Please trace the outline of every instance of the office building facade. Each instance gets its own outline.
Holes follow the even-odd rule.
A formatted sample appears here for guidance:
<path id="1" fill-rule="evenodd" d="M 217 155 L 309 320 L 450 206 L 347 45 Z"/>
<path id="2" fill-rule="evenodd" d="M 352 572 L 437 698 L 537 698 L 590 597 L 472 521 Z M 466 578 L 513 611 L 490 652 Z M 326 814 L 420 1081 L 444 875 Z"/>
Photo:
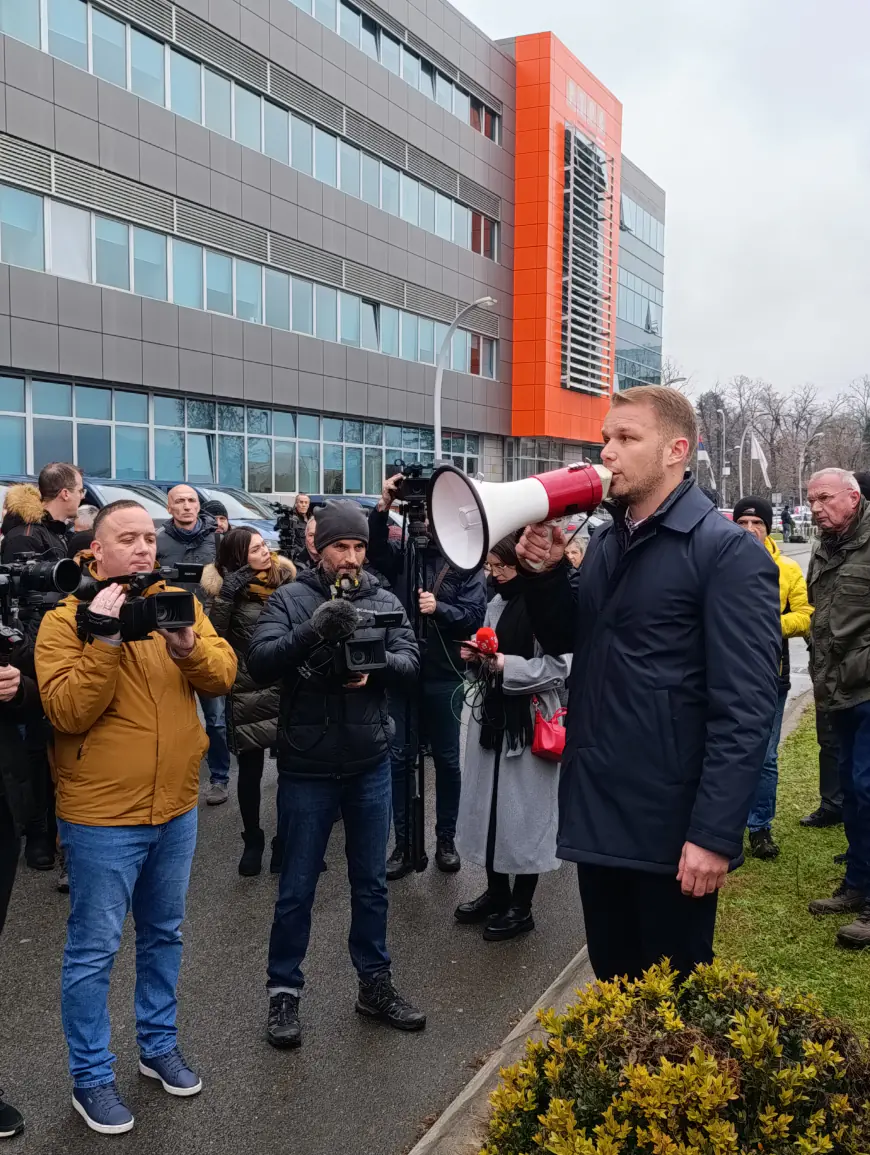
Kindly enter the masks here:
<path id="1" fill-rule="evenodd" d="M 73 459 L 94 476 L 238 484 L 259 493 L 376 493 L 393 460 L 432 462 L 438 455 L 497 481 L 596 450 L 596 421 L 613 383 L 619 334 L 621 108 L 552 36 L 495 44 L 442 0 L 390 0 L 388 10 L 366 0 L 20 0 L 0 6 L 0 471 L 33 473 L 48 459 Z M 541 192 L 548 209 L 545 285 L 546 309 L 540 363 L 529 272 L 531 203 Z M 548 99 L 548 188 L 528 186 L 530 108 Z M 437 455 L 433 437 L 433 398 L 439 354 L 443 373 L 443 442 Z M 545 51 L 562 63 L 558 101 L 540 80 Z M 540 369 L 548 391 L 540 397 L 526 383 Z M 607 219 L 591 233 L 584 220 L 591 211 Z M 565 268 L 570 289 L 559 312 Z"/>

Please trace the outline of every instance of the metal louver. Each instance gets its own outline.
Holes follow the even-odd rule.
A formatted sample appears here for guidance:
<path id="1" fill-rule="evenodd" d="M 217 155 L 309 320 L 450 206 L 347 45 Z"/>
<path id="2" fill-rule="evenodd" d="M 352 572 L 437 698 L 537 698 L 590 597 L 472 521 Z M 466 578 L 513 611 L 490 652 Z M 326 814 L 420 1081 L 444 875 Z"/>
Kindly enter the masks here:
<path id="1" fill-rule="evenodd" d="M 458 73 L 459 84 L 487 105 L 494 111 L 500 115 L 503 113 L 503 103 L 495 97 L 482 86 L 475 81 L 466 73 L 461 70 Z"/>
<path id="2" fill-rule="evenodd" d="M 271 265 L 341 288 L 343 283 L 341 258 L 317 249 L 300 242 L 271 233 Z"/>
<path id="3" fill-rule="evenodd" d="M 402 280 L 384 273 L 375 271 L 345 260 L 344 269 L 344 287 L 365 297 L 400 307 L 405 304 L 405 286 Z"/>
<path id="4" fill-rule="evenodd" d="M 51 154 L 44 149 L 15 138 L 1 134 L 0 139 L 0 177 L 15 184 L 50 193 L 52 188 Z"/>
<path id="5" fill-rule="evenodd" d="M 413 146 L 409 144 L 407 166 L 409 172 L 451 196 L 456 197 L 459 184 L 458 174 L 447 166 Z"/>
<path id="6" fill-rule="evenodd" d="M 174 223 L 173 210 L 173 196 L 61 155 L 54 154 L 54 191 L 58 197 L 69 199 L 132 221 L 146 224 L 163 231 L 172 232 Z"/>
<path id="7" fill-rule="evenodd" d="M 185 201 L 177 200 L 177 234 L 264 263 L 268 260 L 268 231 L 208 209 L 204 209 Z"/>
<path id="8" fill-rule="evenodd" d="M 444 75 L 454 80 L 458 79 L 459 69 L 440 53 L 433 49 L 424 41 L 409 30 L 406 33 L 407 43 L 426 59 L 435 64 Z"/>
<path id="9" fill-rule="evenodd" d="M 161 34 L 170 39 L 172 38 L 173 23 L 172 18 L 173 6 L 163 0 L 101 0 L 103 6 L 118 13 L 131 21 Z"/>
<path id="10" fill-rule="evenodd" d="M 461 174 L 458 181 L 458 196 L 460 200 L 496 220 L 501 220 L 501 201 L 498 196 Z"/>
<path id="11" fill-rule="evenodd" d="M 271 75 L 270 88 L 271 93 L 294 109 L 333 129 L 341 134 L 344 128 L 343 105 L 338 101 L 322 92 L 279 66 L 272 64 L 270 71 Z"/>
<path id="12" fill-rule="evenodd" d="M 456 302 L 454 298 L 413 284 L 405 284 L 405 300 L 406 306 L 409 310 L 450 323 L 456 318 Z"/>
<path id="13" fill-rule="evenodd" d="M 405 27 L 381 8 L 370 0 L 356 0 L 356 4 L 359 9 L 380 24 L 400 40 L 405 40 Z"/>
<path id="14" fill-rule="evenodd" d="M 198 56 L 238 78 L 264 91 L 268 90 L 268 64 L 264 57 L 182 9 L 175 7 L 176 20 L 175 35 L 177 45 L 187 48 Z"/>
<path id="15" fill-rule="evenodd" d="M 344 136 L 355 144 L 384 158 L 403 168 L 406 164 L 406 144 L 399 137 L 349 107 L 346 107 Z M 412 146 L 407 146 L 409 153 Z"/>
<path id="16" fill-rule="evenodd" d="M 499 325 L 498 316 L 490 310 L 477 308 L 470 311 L 463 320 L 463 326 L 474 331 L 493 338 L 499 338 Z"/>
<path id="17" fill-rule="evenodd" d="M 612 238 L 614 225 L 612 159 L 578 130 L 569 126 L 565 129 L 565 169 L 563 250 L 562 371 L 562 384 L 569 388 L 600 394 L 609 394 L 613 350 L 611 317 L 614 279 Z"/>

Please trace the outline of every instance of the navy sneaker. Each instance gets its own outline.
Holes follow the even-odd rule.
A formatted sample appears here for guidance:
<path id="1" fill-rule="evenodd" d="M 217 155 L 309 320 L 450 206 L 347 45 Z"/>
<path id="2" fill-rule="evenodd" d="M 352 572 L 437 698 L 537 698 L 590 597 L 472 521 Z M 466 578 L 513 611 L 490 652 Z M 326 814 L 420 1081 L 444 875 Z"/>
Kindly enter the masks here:
<path id="1" fill-rule="evenodd" d="M 177 1045 L 168 1053 L 145 1060 L 140 1058 L 139 1069 L 142 1075 L 160 1081 L 165 1091 L 173 1096 L 186 1097 L 199 1093 L 202 1088 L 202 1081 L 188 1065 Z"/>
<path id="2" fill-rule="evenodd" d="M 134 1125 L 134 1118 L 117 1091 L 116 1082 L 90 1088 L 74 1088 L 72 1100 L 74 1109 L 81 1115 L 89 1128 L 98 1133 L 109 1135 L 120 1134 L 130 1131 Z"/>

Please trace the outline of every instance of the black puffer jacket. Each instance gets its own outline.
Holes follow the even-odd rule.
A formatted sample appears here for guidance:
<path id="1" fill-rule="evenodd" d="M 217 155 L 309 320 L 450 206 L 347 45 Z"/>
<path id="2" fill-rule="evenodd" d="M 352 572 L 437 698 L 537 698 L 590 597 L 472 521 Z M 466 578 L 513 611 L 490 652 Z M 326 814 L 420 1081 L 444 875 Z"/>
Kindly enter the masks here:
<path id="1" fill-rule="evenodd" d="M 249 674 L 246 658 L 255 627 L 266 604 L 277 588 L 294 580 L 296 570 L 288 559 L 273 554 L 273 576 L 263 582 L 258 574 L 236 600 L 231 601 L 218 596 L 223 586 L 223 578 L 214 565 L 207 566 L 203 573 L 202 588 L 212 601 L 210 619 L 218 635 L 225 638 L 233 648 L 238 662 L 236 678 L 227 700 L 227 736 L 230 749 L 234 754 L 255 749 L 268 749 L 276 744 L 281 686 L 277 682 L 267 687 L 260 687 Z"/>
<path id="2" fill-rule="evenodd" d="M 157 561 L 160 566 L 171 567 L 182 563 L 207 565 L 215 562 L 221 535 L 217 534 L 217 521 L 211 514 L 200 513 L 199 533 L 182 536 L 171 519 L 157 532 Z M 208 610 L 208 604 L 202 587 L 194 583 L 174 582 L 172 586 L 193 591 Z"/>
<path id="3" fill-rule="evenodd" d="M 64 522 L 55 520 L 44 508 L 37 488 L 29 483 L 10 486 L 5 498 L 5 514 L 2 525 L 2 549 L 0 555 L 4 564 L 13 561 L 17 554 L 30 552 L 41 555 L 44 560 L 59 560 L 67 557 L 68 542 L 74 531 Z"/>
<path id="4" fill-rule="evenodd" d="M 26 725 L 29 733 L 32 728 L 39 729 L 43 714 L 38 689 L 32 678 L 23 673 L 16 697 L 8 702 L 0 702 L 0 797 L 4 797 L 17 830 L 21 830 L 37 813 L 35 778 L 38 766 L 21 735 L 20 726 Z M 19 656 L 13 656 L 12 664 L 20 667 Z"/>
<path id="5" fill-rule="evenodd" d="M 348 688 L 335 672 L 331 653 L 323 646 L 310 620 L 317 607 L 331 598 L 320 568 L 303 572 L 297 580 L 273 593 L 259 620 L 247 653 L 247 667 L 254 680 L 263 686 L 281 678 L 281 695 L 278 740 L 278 770 L 302 777 L 348 777 L 374 768 L 388 756 L 393 729 L 387 706 L 386 689 L 410 688 L 419 671 L 419 652 L 405 615 L 401 626 L 384 631 L 388 667 L 371 673 L 364 688 Z M 402 609 L 393 593 L 380 587 L 364 571 L 358 588 L 350 597 L 357 609 L 391 613 Z"/>

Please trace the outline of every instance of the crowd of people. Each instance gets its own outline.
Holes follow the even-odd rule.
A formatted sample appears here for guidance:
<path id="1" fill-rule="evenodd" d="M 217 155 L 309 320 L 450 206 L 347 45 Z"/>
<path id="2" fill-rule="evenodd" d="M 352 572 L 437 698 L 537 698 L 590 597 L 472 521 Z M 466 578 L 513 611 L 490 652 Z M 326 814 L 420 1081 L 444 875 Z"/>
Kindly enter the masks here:
<path id="1" fill-rule="evenodd" d="M 852 473 L 829 468 L 810 480 L 809 502 L 821 534 L 806 580 L 773 539 L 773 508 L 763 496 L 743 498 L 727 521 L 686 471 L 698 434 L 693 406 L 678 391 L 649 387 L 616 394 L 603 426 L 602 462 L 611 472 L 610 521 L 589 538 L 529 525 L 490 546 L 484 571 L 464 575 L 447 564 L 431 534 L 412 552 L 389 533 L 402 478 L 390 478 L 369 516 L 352 500 L 330 501 L 312 513 L 306 494 L 296 499 L 290 557 L 272 553 L 255 529 L 231 525 L 220 502 L 201 507 L 195 489 L 179 484 L 168 495 L 170 519 L 160 529 L 134 500 L 88 510 L 77 467 L 53 462 L 40 473 L 39 486 L 9 489 L 2 526 L 2 560 L 77 558 L 90 594 L 42 595 L 38 605 L 24 605 L 11 663 L 0 668 L 0 929 L 7 911 L 23 835 L 27 865 L 50 870 L 60 849 L 71 899 L 60 999 L 75 1109 L 94 1132 L 129 1132 L 135 1122 L 115 1081 L 107 1003 L 110 973 L 126 915 L 136 926 L 135 1014 L 141 1073 L 177 1097 L 196 1095 L 204 1084 L 179 1047 L 176 1021 L 182 923 L 196 839 L 200 760 L 208 757 L 207 805 L 226 804 L 234 755 L 242 831 L 241 876 L 259 875 L 266 850 L 260 789 L 267 753 L 275 754 L 279 785 L 269 869 L 280 877 L 266 960 L 265 1037 L 276 1049 L 298 1048 L 313 904 L 333 825 L 343 821 L 351 904 L 350 957 L 359 979 L 355 1011 L 404 1031 L 422 1030 L 427 1015 L 396 988 L 388 940 L 388 888 L 411 870 L 407 783 L 423 743 L 435 765 L 435 866 L 452 875 L 470 861 L 486 870 L 486 890 L 455 908 L 456 923 L 479 925 L 487 942 L 504 942 L 534 930 L 533 898 L 541 874 L 575 863 L 590 959 L 597 977 L 636 976 L 665 955 L 680 974 L 711 960 L 719 889 L 745 853 L 773 859 L 778 745 L 790 675 L 789 640 L 806 637 L 826 759 L 820 825 L 843 818 L 849 845 L 844 881 L 810 911 L 856 917 L 838 931 L 843 946 L 870 946 L 870 510 Z M 131 575 L 145 576 L 144 598 L 185 590 L 196 594 L 190 622 L 130 639 L 126 627 Z M 0 1137 L 23 1129 L 20 1112 L 0 1099 Z M 181 564 L 203 566 L 199 582 L 175 580 L 170 571 Z M 494 631 L 498 647 L 478 645 L 474 634 L 483 625 Z"/>

